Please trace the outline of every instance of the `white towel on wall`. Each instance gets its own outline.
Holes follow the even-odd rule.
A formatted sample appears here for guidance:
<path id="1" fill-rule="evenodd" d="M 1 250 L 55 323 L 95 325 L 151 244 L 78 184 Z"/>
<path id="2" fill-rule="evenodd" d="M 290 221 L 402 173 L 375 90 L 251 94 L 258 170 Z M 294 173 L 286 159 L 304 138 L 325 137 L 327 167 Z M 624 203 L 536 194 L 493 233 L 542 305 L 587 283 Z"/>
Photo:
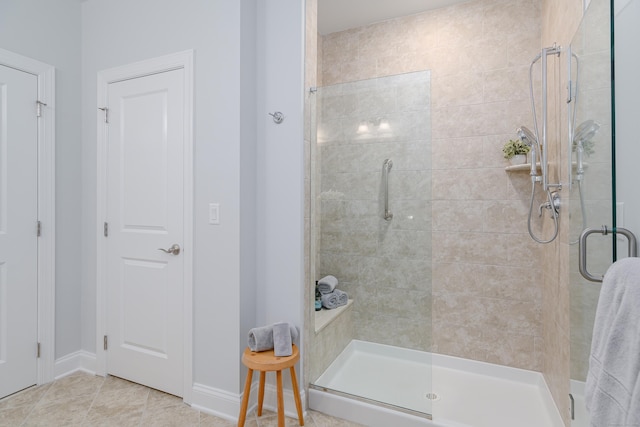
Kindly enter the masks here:
<path id="1" fill-rule="evenodd" d="M 591 418 L 591 427 L 607 427 L 611 426 L 640 427 L 640 258 L 625 258 L 613 264 L 604 276 L 596 313 L 585 393 L 586 405 Z"/>

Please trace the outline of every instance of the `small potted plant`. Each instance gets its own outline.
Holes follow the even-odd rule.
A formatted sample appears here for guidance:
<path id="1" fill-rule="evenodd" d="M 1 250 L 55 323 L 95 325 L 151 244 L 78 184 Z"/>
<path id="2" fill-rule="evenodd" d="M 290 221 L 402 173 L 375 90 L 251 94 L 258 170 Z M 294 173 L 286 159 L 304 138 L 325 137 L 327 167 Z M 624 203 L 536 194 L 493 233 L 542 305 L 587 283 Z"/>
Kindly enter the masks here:
<path id="1" fill-rule="evenodd" d="M 526 154 L 530 151 L 530 147 L 519 140 L 509 140 L 503 147 L 504 158 L 510 160 L 512 165 L 522 164 L 526 163 Z"/>

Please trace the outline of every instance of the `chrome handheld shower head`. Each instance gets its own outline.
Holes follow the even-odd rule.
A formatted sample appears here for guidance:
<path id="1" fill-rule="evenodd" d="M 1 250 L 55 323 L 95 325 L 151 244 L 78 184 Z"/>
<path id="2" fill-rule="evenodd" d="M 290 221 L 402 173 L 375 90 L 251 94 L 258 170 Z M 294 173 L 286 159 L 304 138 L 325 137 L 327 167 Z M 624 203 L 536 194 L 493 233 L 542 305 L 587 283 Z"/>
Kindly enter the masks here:
<path id="1" fill-rule="evenodd" d="M 538 176 L 536 160 L 538 160 L 536 156 L 537 152 L 540 148 L 537 138 L 527 127 L 523 126 L 517 129 L 517 133 L 520 140 L 525 144 L 531 147 L 531 162 L 530 175 L 532 178 L 532 182 L 536 181 Z"/>
<path id="2" fill-rule="evenodd" d="M 576 153 L 576 178 L 579 182 L 583 179 L 584 171 L 584 155 L 589 156 L 592 151 L 592 139 L 600 128 L 599 124 L 593 120 L 590 119 L 583 122 L 575 129 L 572 144 L 573 142 L 573 149 Z"/>
<path id="3" fill-rule="evenodd" d="M 518 138 L 525 144 L 533 148 L 540 146 L 539 145 L 538 141 L 535 136 L 527 127 L 523 126 L 517 129 Z M 535 147 L 534 146 L 535 143 Z"/>
<path id="4" fill-rule="evenodd" d="M 589 119 L 580 124 L 576 129 L 574 133 L 573 142 L 574 144 L 578 144 L 592 139 L 600 128 L 599 124 L 593 120 Z"/>

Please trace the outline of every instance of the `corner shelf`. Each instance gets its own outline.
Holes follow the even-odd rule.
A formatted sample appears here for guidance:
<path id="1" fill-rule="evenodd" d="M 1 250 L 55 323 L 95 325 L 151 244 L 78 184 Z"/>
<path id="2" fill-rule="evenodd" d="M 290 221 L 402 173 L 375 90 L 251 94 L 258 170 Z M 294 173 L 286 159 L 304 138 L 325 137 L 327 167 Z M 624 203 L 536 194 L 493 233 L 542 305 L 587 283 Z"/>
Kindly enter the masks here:
<path id="1" fill-rule="evenodd" d="M 531 163 L 526 163 L 522 164 L 506 166 L 505 169 L 506 172 L 529 172 L 531 168 Z M 541 171 L 541 167 L 540 162 L 536 162 L 536 167 L 538 171 Z M 578 166 L 576 162 L 572 162 L 572 169 L 574 169 Z M 585 170 L 588 166 L 588 163 L 583 163 L 583 167 Z"/>
<path id="2" fill-rule="evenodd" d="M 523 163 L 525 164 L 512 165 L 505 167 L 505 171 L 510 172 L 526 172 L 530 171 L 531 167 L 531 163 Z M 537 171 L 541 169 L 540 164 L 540 162 L 536 162 Z"/>
<path id="3" fill-rule="evenodd" d="M 334 309 L 328 310 L 323 308 L 319 311 L 315 311 L 315 332 L 318 333 L 334 320 L 341 314 L 351 307 L 353 303 L 353 299 L 349 299 L 347 304 L 343 306 Z"/>

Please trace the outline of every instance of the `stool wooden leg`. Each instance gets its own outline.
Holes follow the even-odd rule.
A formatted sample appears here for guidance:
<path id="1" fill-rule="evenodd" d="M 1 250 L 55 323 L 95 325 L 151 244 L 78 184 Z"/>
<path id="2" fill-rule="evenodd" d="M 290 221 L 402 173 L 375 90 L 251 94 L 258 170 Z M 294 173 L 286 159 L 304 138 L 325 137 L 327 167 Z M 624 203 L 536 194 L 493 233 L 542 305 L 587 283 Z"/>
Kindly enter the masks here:
<path id="1" fill-rule="evenodd" d="M 258 398 L 258 402 L 257 415 L 260 416 L 262 415 L 263 402 L 264 398 L 265 380 L 266 371 L 260 371 L 259 392 Z"/>
<path id="2" fill-rule="evenodd" d="M 304 421 L 302 409 L 301 398 L 300 400 L 299 390 L 297 382 L 297 376 L 296 378 L 295 368 L 292 366 L 290 369 L 290 373 L 292 384 L 294 397 L 297 410 L 298 414 L 299 424 L 300 426 L 304 426 Z"/>
<path id="3" fill-rule="evenodd" d="M 282 375 L 282 371 L 278 370 L 276 373 L 277 379 L 277 407 L 278 423 L 278 427 L 285 427 L 284 418 L 284 411 L 283 392 Z"/>
<path id="4" fill-rule="evenodd" d="M 244 427 L 250 392 L 252 379 L 253 369 L 248 369 L 244 390 L 238 422 L 238 427 Z"/>

